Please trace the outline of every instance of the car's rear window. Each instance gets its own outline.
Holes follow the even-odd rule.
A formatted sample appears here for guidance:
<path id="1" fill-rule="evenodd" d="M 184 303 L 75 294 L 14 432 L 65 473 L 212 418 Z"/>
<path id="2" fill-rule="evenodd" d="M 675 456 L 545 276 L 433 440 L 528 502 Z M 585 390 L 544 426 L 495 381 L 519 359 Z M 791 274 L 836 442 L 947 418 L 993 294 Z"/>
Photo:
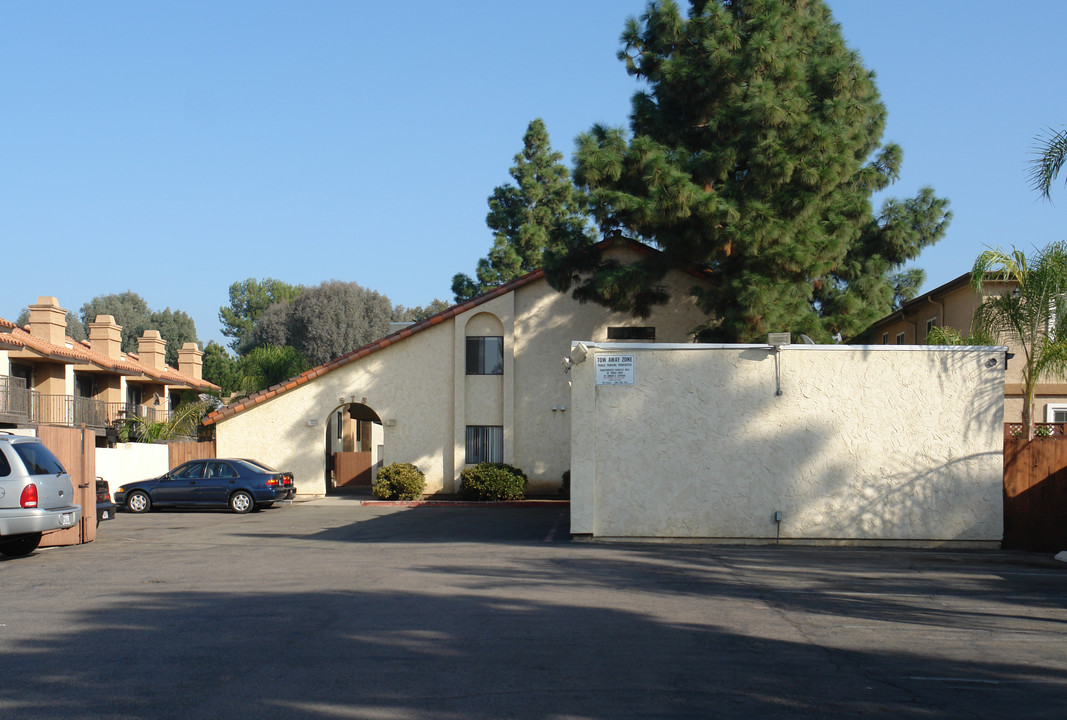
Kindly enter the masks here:
<path id="1" fill-rule="evenodd" d="M 41 475 L 65 473 L 65 470 L 57 458 L 42 444 L 37 442 L 12 443 L 16 453 L 23 463 L 29 475 Z"/>
<path id="2" fill-rule="evenodd" d="M 236 460 L 231 460 L 231 462 L 243 468 L 247 471 L 257 474 L 261 474 L 267 472 L 275 472 L 271 470 L 265 470 L 264 466 L 241 459 Z"/>
<path id="3" fill-rule="evenodd" d="M 5 477 L 10 475 L 11 471 L 11 467 L 9 462 L 6 457 L 2 451 L 0 451 L 0 477 Z"/>

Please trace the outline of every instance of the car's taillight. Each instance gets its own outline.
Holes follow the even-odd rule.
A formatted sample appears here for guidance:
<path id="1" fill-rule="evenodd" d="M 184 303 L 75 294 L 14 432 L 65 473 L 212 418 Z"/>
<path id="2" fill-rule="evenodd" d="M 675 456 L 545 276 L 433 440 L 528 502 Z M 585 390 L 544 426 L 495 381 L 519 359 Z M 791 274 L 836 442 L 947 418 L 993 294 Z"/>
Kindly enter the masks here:
<path id="1" fill-rule="evenodd" d="M 25 508 L 36 507 L 38 506 L 38 492 L 36 484 L 31 483 L 24 488 L 21 494 L 20 501 L 20 505 Z"/>
<path id="2" fill-rule="evenodd" d="M 280 483 L 279 479 L 275 477 L 266 479 L 266 486 L 278 486 Z"/>
<path id="3" fill-rule="evenodd" d="M 283 485 L 291 485 L 292 483 L 292 479 L 287 476 L 283 478 Z"/>

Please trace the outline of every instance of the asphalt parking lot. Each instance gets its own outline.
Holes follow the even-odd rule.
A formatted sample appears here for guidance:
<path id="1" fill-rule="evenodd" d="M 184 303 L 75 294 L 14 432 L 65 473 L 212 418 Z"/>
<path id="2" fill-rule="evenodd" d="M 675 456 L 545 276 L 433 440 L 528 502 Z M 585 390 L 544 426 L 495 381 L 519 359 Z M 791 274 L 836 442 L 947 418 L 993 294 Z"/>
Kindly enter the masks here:
<path id="1" fill-rule="evenodd" d="M 1046 556 L 1004 552 L 640 544 L 612 545 L 570 542 L 565 508 L 373 507 L 335 501 L 279 507 L 245 516 L 219 512 L 124 513 L 101 526 L 98 541 L 79 547 L 40 550 L 28 558 L 0 562 L 0 718 L 372 718 L 540 718 L 553 719 L 678 718 L 1063 718 L 1067 713 L 1067 567 Z"/>

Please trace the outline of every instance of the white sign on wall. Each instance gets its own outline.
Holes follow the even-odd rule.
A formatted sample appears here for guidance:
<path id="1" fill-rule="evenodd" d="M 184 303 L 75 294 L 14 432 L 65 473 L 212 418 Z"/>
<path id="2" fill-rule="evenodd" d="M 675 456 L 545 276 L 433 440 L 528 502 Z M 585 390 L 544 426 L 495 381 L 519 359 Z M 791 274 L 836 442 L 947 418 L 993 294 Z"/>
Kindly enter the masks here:
<path id="1" fill-rule="evenodd" d="M 635 380 L 634 365 L 634 355 L 600 354 L 595 356 L 596 385 L 634 385 Z"/>

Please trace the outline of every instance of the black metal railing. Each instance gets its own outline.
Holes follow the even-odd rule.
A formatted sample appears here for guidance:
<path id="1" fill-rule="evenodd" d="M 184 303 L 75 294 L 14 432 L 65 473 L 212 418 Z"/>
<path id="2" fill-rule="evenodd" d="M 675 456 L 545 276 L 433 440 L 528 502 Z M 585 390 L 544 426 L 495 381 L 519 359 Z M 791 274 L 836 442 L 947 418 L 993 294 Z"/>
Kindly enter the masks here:
<path id="1" fill-rule="evenodd" d="M 104 429 L 117 426 L 132 417 L 139 417 L 150 423 L 165 421 L 169 418 L 169 411 L 158 407 L 125 403 L 106 402 L 94 399 L 68 395 L 45 394 L 27 388 L 25 379 L 9 376 L 0 376 L 0 421 L 72 427 L 84 426 L 95 429 Z"/>

